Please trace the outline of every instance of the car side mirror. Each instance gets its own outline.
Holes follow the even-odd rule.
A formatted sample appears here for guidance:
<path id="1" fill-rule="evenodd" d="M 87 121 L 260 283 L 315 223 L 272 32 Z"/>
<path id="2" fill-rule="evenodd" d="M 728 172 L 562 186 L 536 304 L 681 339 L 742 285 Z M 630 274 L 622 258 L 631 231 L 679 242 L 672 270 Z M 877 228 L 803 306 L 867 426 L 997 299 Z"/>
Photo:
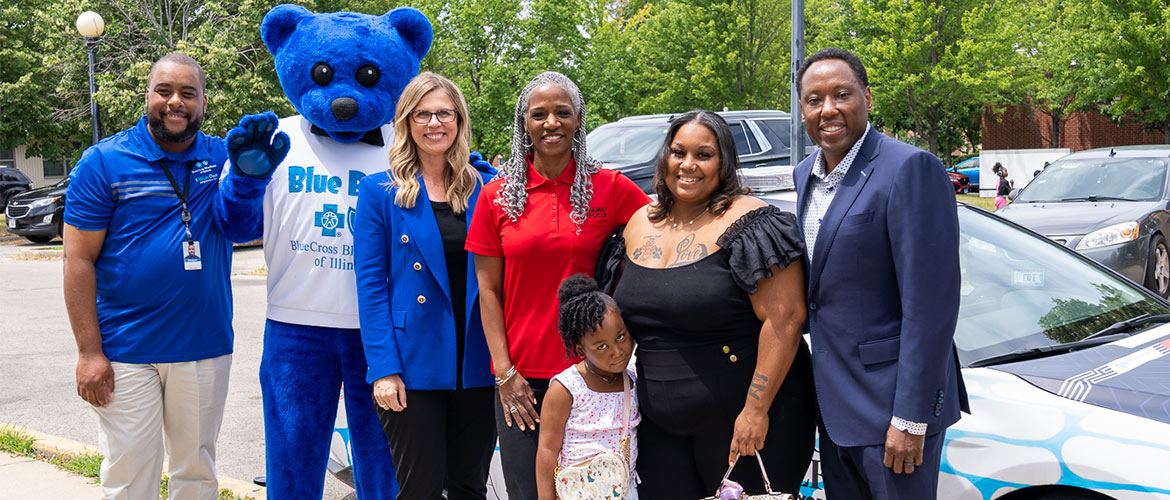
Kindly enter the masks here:
<path id="1" fill-rule="evenodd" d="M 1007 197 L 1009 201 L 1014 201 L 1018 196 L 1021 190 L 1021 189 L 1017 188 L 1011 190 Z"/>

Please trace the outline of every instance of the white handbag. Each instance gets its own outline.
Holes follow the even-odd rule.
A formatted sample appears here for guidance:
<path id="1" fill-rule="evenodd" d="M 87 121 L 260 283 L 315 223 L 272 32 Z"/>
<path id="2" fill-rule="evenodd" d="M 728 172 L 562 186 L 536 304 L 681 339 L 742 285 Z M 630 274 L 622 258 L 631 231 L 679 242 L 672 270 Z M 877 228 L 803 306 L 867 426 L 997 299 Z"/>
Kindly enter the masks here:
<path id="1" fill-rule="evenodd" d="M 629 492 L 631 473 L 629 464 L 631 455 L 629 430 L 631 409 L 629 376 L 623 373 L 623 427 L 619 453 L 597 445 L 587 445 L 586 454 L 591 456 L 585 460 L 562 467 L 558 466 L 554 472 L 555 491 L 559 500 L 625 500 Z M 587 453 L 590 447 L 596 450 L 595 454 Z"/>

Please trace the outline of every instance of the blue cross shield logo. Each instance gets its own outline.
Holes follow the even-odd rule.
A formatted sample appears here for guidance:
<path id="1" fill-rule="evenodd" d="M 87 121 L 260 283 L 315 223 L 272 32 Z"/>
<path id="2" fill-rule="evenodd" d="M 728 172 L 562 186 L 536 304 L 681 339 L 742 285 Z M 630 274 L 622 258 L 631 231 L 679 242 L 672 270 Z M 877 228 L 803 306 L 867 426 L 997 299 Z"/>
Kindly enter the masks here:
<path id="1" fill-rule="evenodd" d="M 336 237 L 339 229 L 345 228 L 345 220 L 341 218 L 336 204 L 325 204 L 322 211 L 315 212 L 314 219 L 314 226 L 322 228 L 322 236 Z"/>
<path id="2" fill-rule="evenodd" d="M 354 231 L 355 223 L 356 211 L 354 208 L 350 207 L 347 212 L 346 222 L 351 231 Z"/>

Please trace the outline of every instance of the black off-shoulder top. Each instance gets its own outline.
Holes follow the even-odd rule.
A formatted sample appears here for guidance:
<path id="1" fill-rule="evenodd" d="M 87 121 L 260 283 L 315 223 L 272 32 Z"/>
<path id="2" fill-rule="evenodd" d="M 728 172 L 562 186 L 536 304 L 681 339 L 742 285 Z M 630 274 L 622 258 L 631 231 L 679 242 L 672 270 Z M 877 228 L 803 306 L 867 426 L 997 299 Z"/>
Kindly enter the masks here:
<path id="1" fill-rule="evenodd" d="M 768 205 L 746 213 L 727 228 L 717 241 L 719 249 L 702 259 L 684 266 L 669 268 L 652 268 L 641 266 L 626 257 L 624 241 L 618 233 L 605 244 L 596 273 L 602 288 L 610 292 L 621 309 L 626 326 L 643 349 L 676 349 L 757 338 L 762 324 L 751 307 L 750 295 L 756 292 L 758 281 L 772 276 L 771 266 L 785 267 L 802 256 L 804 248 L 794 215 Z M 614 277 L 624 261 L 625 267 L 615 285 Z"/>

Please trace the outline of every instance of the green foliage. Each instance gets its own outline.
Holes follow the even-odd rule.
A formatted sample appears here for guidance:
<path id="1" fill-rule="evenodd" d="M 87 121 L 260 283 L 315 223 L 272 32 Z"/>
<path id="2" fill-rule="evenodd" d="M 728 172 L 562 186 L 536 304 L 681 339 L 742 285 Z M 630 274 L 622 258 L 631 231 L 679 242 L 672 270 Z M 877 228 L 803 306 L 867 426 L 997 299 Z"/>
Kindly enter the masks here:
<path id="1" fill-rule="evenodd" d="M 35 439 L 25 433 L 22 428 L 17 428 L 10 426 L 0 426 L 0 450 L 21 456 L 32 457 L 36 458 L 36 453 L 33 447 Z"/>
<path id="2" fill-rule="evenodd" d="M 54 459 L 54 463 L 63 469 L 96 481 L 99 477 L 100 467 L 103 457 L 101 454 L 92 452 L 74 456 L 60 455 Z"/>
<path id="3" fill-rule="evenodd" d="M 876 109 L 871 118 L 880 127 L 897 131 L 913 131 L 924 139 L 929 151 L 948 159 L 950 151 L 971 140 L 984 106 L 1010 103 L 1005 89 L 1011 89 L 1014 73 L 1010 61 L 1013 48 L 1003 27 L 1011 5 L 982 0 L 907 2 L 895 0 L 811 0 L 808 12 L 824 13 L 807 20 L 817 37 L 809 42 L 809 52 L 834 45 L 856 52 L 866 64 Z"/>
<path id="4" fill-rule="evenodd" d="M 1088 2 L 1073 2 L 1068 6 L 1082 19 L 1087 20 L 1092 29 L 1084 32 L 1085 44 L 1092 50 L 1085 61 L 1087 101 L 1106 103 L 1101 108 L 1116 120 L 1141 124 L 1143 129 L 1162 133 L 1165 143 L 1170 144 L 1170 58 L 1167 54 L 1167 48 L 1170 44 L 1170 3 L 1163 0 L 1096 0 Z"/>

